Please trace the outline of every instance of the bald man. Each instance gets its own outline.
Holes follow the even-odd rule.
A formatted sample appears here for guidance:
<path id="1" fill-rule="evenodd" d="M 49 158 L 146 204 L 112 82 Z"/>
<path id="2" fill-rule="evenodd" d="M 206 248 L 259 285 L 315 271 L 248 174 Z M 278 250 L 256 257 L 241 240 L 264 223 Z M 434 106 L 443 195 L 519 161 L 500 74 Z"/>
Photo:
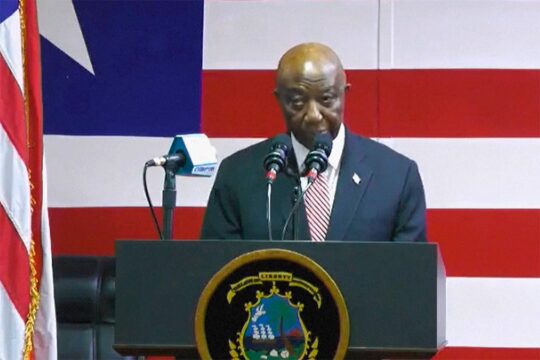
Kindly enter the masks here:
<path id="1" fill-rule="evenodd" d="M 272 201 L 272 239 L 281 239 L 284 225 L 301 189 L 306 192 L 298 207 L 297 221 L 285 231 L 285 239 L 293 239 L 323 241 L 328 240 L 426 242 L 425 217 L 425 199 L 422 183 L 415 162 L 379 143 L 349 132 L 343 124 L 345 93 L 349 87 L 342 64 L 336 53 L 326 46 L 318 43 L 304 43 L 291 48 L 281 58 L 277 70 L 275 95 L 279 103 L 292 143 L 293 150 L 289 156 L 288 166 L 277 178 L 273 186 Z M 238 152 L 222 161 L 210 196 L 201 233 L 202 239 L 269 239 L 269 234 L 266 219 L 266 185 L 262 165 L 271 145 L 270 140 L 266 140 Z M 327 168 L 307 192 L 308 181 L 304 176 L 304 159 L 313 148 L 315 135 L 328 132 L 333 140 Z M 312 210 L 314 201 L 320 210 Z"/>

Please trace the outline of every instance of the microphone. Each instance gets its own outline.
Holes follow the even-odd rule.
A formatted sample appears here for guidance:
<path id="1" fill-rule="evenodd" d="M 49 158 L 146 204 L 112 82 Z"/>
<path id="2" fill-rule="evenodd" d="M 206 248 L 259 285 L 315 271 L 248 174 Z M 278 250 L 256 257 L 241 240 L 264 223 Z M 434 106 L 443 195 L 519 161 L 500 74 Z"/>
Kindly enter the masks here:
<path id="1" fill-rule="evenodd" d="M 195 176 L 201 176 L 210 177 L 214 172 L 217 166 L 217 160 L 216 151 L 205 134 L 189 134 L 185 135 L 177 135 L 174 139 L 167 155 L 155 158 L 146 162 L 143 171 L 143 182 L 145 194 L 148 202 L 153 220 L 161 240 L 168 240 L 172 238 L 173 230 L 173 221 L 174 209 L 176 206 L 176 175 Z M 160 229 L 149 194 L 146 179 L 147 168 L 153 166 L 162 166 L 165 170 L 165 178 L 162 196 L 163 218 L 163 233 Z"/>
<path id="2" fill-rule="evenodd" d="M 285 134 L 280 134 L 273 138 L 271 142 L 270 152 L 265 157 L 263 163 L 264 168 L 266 171 L 265 177 L 267 181 L 266 217 L 268 229 L 268 236 L 269 240 L 273 240 L 272 238 L 271 203 L 272 185 L 278 174 L 280 172 L 287 166 L 287 156 L 289 149 L 293 146 L 289 136 Z"/>
<path id="3" fill-rule="evenodd" d="M 186 160 L 186 156 L 180 151 L 170 155 L 164 155 L 160 157 L 157 157 L 146 162 L 145 165 L 149 167 L 154 166 L 176 166 L 180 167 L 185 165 Z"/>
<path id="4" fill-rule="evenodd" d="M 297 214 L 297 210 L 307 192 L 308 192 L 318 175 L 326 170 L 328 166 L 328 156 L 330 155 L 332 148 L 332 137 L 327 131 L 316 135 L 314 139 L 314 147 L 308 154 L 304 163 L 305 172 L 307 173 L 308 181 L 306 189 L 303 192 L 300 186 L 295 187 L 295 190 L 293 196 L 293 205 L 287 217 L 281 233 L 281 239 L 284 241 L 287 229 L 294 215 Z M 297 240 L 297 222 L 295 218 L 293 232 L 293 239 Z"/>
<path id="5" fill-rule="evenodd" d="M 318 175 L 326 170 L 328 166 L 328 156 L 330 155 L 332 148 L 332 139 L 331 135 L 327 132 L 323 132 L 316 135 L 314 139 L 314 146 L 313 150 L 308 153 L 305 160 L 305 165 L 308 181 L 310 184 L 314 182 Z"/>
<path id="6" fill-rule="evenodd" d="M 217 160 L 216 151 L 205 134 L 187 134 L 185 135 L 176 135 L 173 141 L 168 154 L 160 157 L 155 158 L 146 162 L 145 166 L 161 166 L 172 171 L 175 175 L 192 176 L 200 176 L 209 177 L 213 175 L 217 166 Z"/>
<path id="7" fill-rule="evenodd" d="M 264 167 L 266 171 L 265 177 L 270 184 L 273 183 L 278 173 L 282 171 L 286 167 L 288 151 L 292 146 L 291 139 L 288 135 L 284 134 L 280 134 L 273 138 L 271 142 L 271 146 L 270 151 L 266 156 L 263 163 Z"/>

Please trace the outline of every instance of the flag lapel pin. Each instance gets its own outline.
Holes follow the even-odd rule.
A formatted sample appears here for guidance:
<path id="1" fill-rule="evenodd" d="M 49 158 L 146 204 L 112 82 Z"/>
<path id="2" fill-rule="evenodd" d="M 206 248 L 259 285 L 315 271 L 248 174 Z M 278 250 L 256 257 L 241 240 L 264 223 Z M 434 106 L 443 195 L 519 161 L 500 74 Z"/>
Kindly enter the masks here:
<path id="1" fill-rule="evenodd" d="M 353 182 L 357 185 L 359 185 L 361 181 L 361 179 L 359 175 L 355 173 L 354 173 L 352 177 Z"/>

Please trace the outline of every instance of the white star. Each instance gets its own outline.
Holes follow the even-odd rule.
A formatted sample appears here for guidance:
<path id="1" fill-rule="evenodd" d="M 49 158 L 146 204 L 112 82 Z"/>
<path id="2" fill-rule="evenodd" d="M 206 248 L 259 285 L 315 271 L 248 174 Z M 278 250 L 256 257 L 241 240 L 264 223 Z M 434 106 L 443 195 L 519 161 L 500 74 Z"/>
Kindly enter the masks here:
<path id="1" fill-rule="evenodd" d="M 40 34 L 92 74 L 95 75 L 91 61 L 75 10 L 73 5 L 72 0 L 37 0 L 38 18 L 38 22 L 40 30 Z"/>

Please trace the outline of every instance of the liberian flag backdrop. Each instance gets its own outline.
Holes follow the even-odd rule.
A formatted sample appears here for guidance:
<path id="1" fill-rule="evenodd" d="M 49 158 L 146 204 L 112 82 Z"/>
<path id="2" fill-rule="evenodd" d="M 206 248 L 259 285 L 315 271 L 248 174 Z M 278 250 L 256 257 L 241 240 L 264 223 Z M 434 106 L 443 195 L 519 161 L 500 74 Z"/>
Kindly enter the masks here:
<path id="1" fill-rule="evenodd" d="M 49 171 L 50 220 L 54 254 L 112 255 L 115 238 L 156 238 L 145 202 L 141 181 L 142 166 L 147 159 L 166 153 L 173 135 L 201 131 L 210 136 L 222 158 L 234 151 L 284 130 L 278 107 L 273 97 L 273 72 L 280 55 L 293 44 L 317 40 L 334 48 L 343 60 L 352 87 L 346 101 L 346 124 L 351 130 L 380 140 L 417 161 L 427 190 L 429 239 L 440 244 L 447 268 L 447 347 L 437 359 L 540 359 L 540 1 L 407 0 L 261 1 L 44 1 L 38 2 L 41 27 L 46 151 Z M 197 239 L 212 179 L 179 179 L 175 238 Z M 152 198 L 159 204 L 163 173 L 154 169 L 149 180 Z"/>

